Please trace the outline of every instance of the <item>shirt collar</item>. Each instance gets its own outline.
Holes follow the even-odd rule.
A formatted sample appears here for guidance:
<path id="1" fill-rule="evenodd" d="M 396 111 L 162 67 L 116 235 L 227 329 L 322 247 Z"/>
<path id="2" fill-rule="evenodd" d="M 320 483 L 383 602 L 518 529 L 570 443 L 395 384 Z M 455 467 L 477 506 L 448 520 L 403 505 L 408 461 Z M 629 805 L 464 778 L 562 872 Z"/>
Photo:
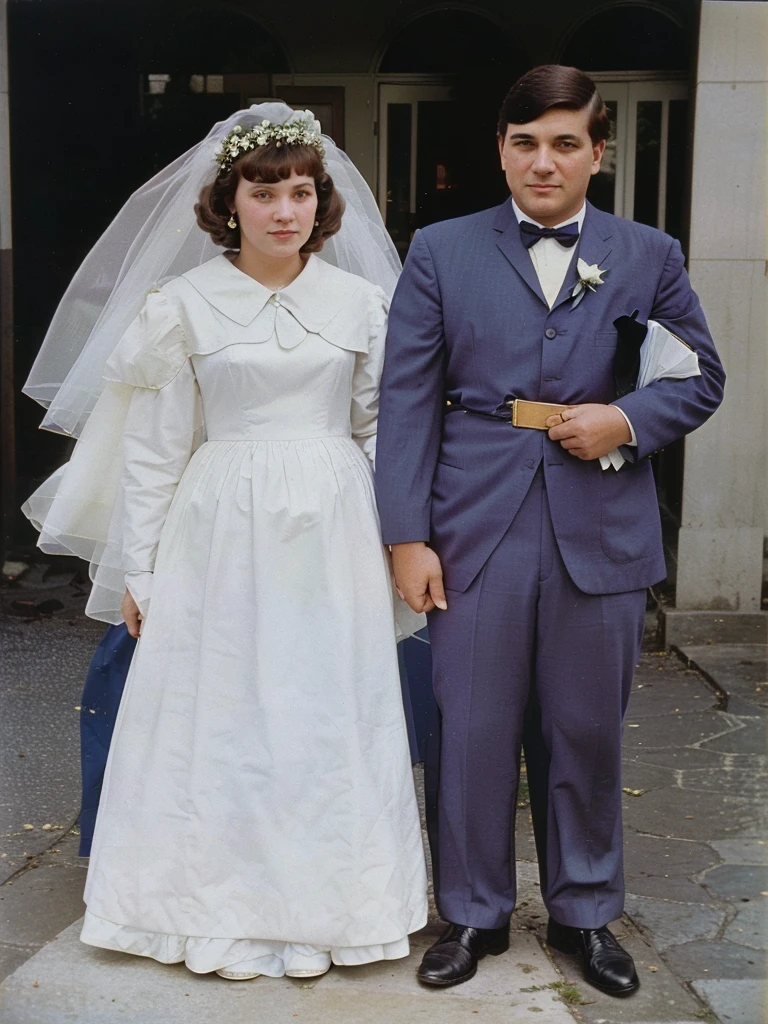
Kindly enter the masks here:
<path id="1" fill-rule="evenodd" d="M 573 217 L 569 218 L 563 222 L 553 226 L 556 229 L 576 222 L 580 233 L 581 232 L 586 212 L 586 201 L 579 212 Z M 539 227 L 545 227 L 523 212 L 516 203 L 513 197 L 510 197 L 514 213 L 518 222 L 525 220 Z"/>

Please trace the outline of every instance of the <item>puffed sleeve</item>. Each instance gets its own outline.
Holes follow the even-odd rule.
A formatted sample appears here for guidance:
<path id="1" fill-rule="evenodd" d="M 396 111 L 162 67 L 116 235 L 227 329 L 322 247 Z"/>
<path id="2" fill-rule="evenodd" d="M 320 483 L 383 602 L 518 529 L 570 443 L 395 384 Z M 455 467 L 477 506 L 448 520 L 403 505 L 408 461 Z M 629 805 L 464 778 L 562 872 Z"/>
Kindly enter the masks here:
<path id="1" fill-rule="evenodd" d="M 381 288 L 376 288 L 369 299 L 368 314 L 368 352 L 357 352 L 352 387 L 351 421 L 352 437 L 373 464 L 375 458 L 376 436 L 379 401 L 379 388 L 383 365 L 388 309 L 389 303 Z"/>
<path id="2" fill-rule="evenodd" d="M 120 486 L 124 515 L 122 546 L 127 585 L 142 612 L 146 615 L 159 540 L 176 488 L 197 445 L 201 415 L 199 390 L 191 363 L 188 359 L 171 382 L 159 389 L 135 388 L 128 411 L 123 441 L 123 466 Z"/>
<path id="3" fill-rule="evenodd" d="M 202 411 L 199 389 L 188 353 L 175 299 L 162 291 L 150 293 L 144 307 L 124 336 L 107 364 L 105 377 L 132 385 L 133 390 L 125 421 L 122 442 L 122 468 L 118 500 L 122 514 L 122 564 L 126 572 L 125 583 L 145 616 L 151 594 L 152 576 L 161 532 L 179 481 L 201 438 Z"/>

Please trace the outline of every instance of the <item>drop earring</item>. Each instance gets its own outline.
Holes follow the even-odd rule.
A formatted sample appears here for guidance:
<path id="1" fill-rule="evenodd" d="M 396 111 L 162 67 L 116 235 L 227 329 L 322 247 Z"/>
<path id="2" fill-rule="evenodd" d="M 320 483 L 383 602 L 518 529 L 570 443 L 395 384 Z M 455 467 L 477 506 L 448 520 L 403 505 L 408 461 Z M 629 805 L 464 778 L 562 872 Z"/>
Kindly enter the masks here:
<path id="1" fill-rule="evenodd" d="M 232 212 L 228 221 L 227 222 L 227 226 L 231 229 L 237 228 L 237 222 L 235 219 L 235 214 L 236 213 Z"/>
<path id="2" fill-rule="evenodd" d="M 320 226 L 319 225 L 319 221 L 317 220 L 315 220 L 314 225 L 316 227 Z"/>

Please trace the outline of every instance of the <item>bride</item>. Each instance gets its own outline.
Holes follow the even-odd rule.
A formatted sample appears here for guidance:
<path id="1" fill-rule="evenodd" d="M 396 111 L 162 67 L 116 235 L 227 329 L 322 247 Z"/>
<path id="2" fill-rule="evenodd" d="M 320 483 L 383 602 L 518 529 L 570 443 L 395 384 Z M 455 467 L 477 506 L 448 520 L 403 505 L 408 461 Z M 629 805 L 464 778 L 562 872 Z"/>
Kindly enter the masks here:
<path id="1" fill-rule="evenodd" d="M 295 113 L 281 103 L 242 110 L 132 198 L 81 269 L 56 316 L 26 390 L 50 407 L 43 426 L 81 434 L 72 459 L 25 506 L 47 551 L 74 552 L 92 560 L 91 615 L 118 622 L 118 604 L 132 634 L 139 636 L 112 742 L 87 879 L 83 942 L 236 978 L 322 975 L 332 963 L 350 965 L 407 956 L 409 934 L 426 924 L 426 873 L 399 687 L 391 584 L 375 508 L 371 476 L 387 307 L 397 264 L 367 186 L 308 111 Z M 83 352 L 72 356 L 74 325 L 91 327 Z"/>

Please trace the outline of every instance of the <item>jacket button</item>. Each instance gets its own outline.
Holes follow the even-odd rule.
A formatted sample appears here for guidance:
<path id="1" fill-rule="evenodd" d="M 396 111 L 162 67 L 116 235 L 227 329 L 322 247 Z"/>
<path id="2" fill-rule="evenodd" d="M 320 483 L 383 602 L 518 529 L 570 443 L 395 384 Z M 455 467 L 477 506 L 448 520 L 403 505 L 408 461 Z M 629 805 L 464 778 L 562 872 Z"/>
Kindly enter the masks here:
<path id="1" fill-rule="evenodd" d="M 545 337 L 550 340 L 554 339 L 557 335 L 557 330 L 551 327 L 545 330 Z"/>

